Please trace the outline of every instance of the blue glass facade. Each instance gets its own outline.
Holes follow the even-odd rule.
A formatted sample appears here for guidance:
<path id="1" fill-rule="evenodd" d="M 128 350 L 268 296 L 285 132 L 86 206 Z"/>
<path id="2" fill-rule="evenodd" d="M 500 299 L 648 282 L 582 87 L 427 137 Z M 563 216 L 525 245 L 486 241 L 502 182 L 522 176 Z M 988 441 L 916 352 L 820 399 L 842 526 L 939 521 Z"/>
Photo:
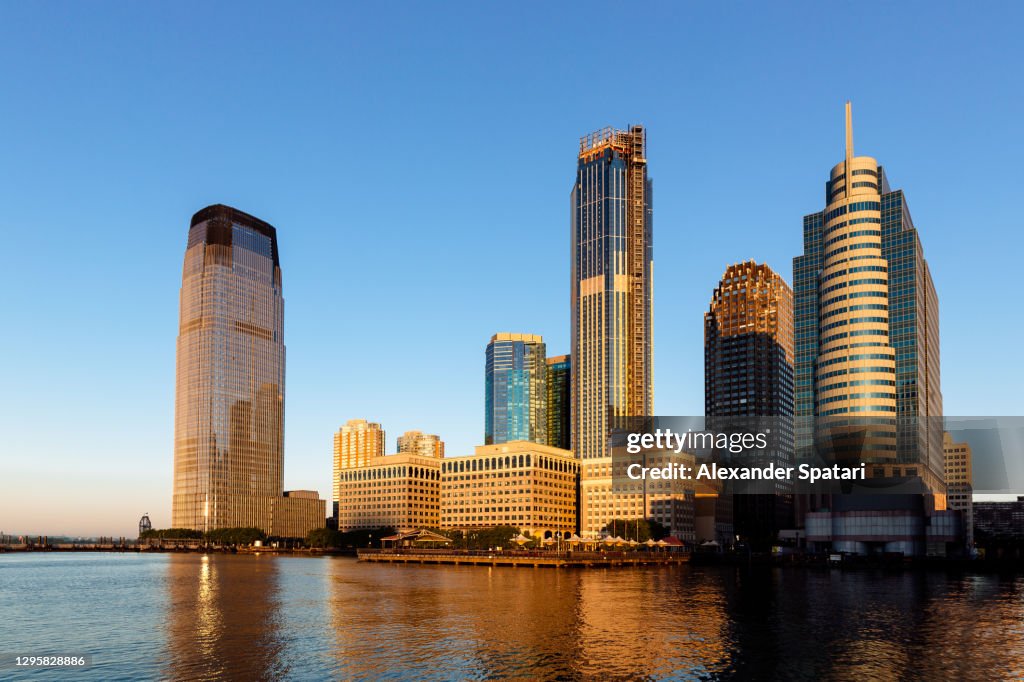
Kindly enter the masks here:
<path id="1" fill-rule="evenodd" d="M 547 379 L 546 348 L 540 336 L 515 334 L 497 334 L 491 340 L 485 351 L 485 445 L 515 441 L 527 441 L 542 444 L 547 444 L 546 408 L 547 404 Z"/>

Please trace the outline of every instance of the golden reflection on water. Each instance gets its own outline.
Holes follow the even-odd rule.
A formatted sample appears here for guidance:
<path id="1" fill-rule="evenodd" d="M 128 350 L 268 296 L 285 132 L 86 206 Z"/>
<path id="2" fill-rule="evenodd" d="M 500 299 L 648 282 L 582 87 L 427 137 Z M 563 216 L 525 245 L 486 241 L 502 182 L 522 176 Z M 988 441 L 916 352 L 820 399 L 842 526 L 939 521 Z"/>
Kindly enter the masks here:
<path id="1" fill-rule="evenodd" d="M 168 559 L 167 584 L 169 594 L 168 615 L 168 653 L 167 676 L 178 679 L 272 679 L 280 669 L 274 654 L 281 648 L 276 618 L 277 598 L 277 562 L 271 557 L 202 556 L 199 560 L 193 555 L 170 555 Z"/>
<path id="2" fill-rule="evenodd" d="M 347 558 L 296 558 L 172 555 L 168 559 L 168 654 L 165 677 L 180 679 L 554 679 L 735 679 L 878 680 L 902 678 L 961 679 L 1021 677 L 1024 667 L 1024 580 L 912 572 L 895 573 L 682 567 L 584 570 L 362 564 Z"/>

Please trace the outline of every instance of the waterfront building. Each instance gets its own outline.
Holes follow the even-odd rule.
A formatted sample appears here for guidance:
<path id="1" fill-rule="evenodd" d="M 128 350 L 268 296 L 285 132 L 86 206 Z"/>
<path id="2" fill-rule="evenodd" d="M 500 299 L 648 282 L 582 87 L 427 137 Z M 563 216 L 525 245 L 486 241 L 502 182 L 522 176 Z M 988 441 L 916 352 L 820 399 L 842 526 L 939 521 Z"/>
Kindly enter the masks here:
<path id="1" fill-rule="evenodd" d="M 571 355 L 566 355 L 547 357 L 547 444 L 562 449 L 571 449 Z"/>
<path id="2" fill-rule="evenodd" d="M 493 335 L 485 350 L 485 444 L 497 444 L 512 441 L 547 442 L 546 348 L 541 335 L 510 333 L 499 333 Z"/>
<path id="3" fill-rule="evenodd" d="M 943 438 L 943 445 L 945 461 L 945 473 L 947 508 L 951 510 L 959 511 L 962 515 L 965 532 L 966 547 L 973 547 L 973 496 L 972 451 L 970 444 L 966 442 L 957 443 L 949 433 L 945 432 Z"/>
<path id="4" fill-rule="evenodd" d="M 399 453 L 405 453 L 416 454 L 426 457 L 444 458 L 445 445 L 438 435 L 428 434 L 415 430 L 413 431 L 407 431 L 397 439 L 397 449 Z"/>
<path id="5" fill-rule="evenodd" d="M 407 453 L 373 457 L 360 465 L 337 471 L 335 504 L 338 530 L 343 532 L 362 529 L 391 528 L 401 532 L 423 528 L 437 528 L 440 522 L 440 474 L 441 460 L 437 457 Z"/>
<path id="6" fill-rule="evenodd" d="M 266 222 L 226 205 L 211 205 L 196 213 L 191 220 L 182 273 L 176 371 L 172 527 L 205 531 L 235 527 L 257 527 L 273 537 L 304 537 L 310 530 L 324 526 L 325 500 L 283 496 L 283 452 L 285 349 L 283 337 L 284 310 L 281 271 L 276 230 Z"/>
<path id="7" fill-rule="evenodd" d="M 825 187 L 826 209 L 804 217 L 804 254 L 794 259 L 795 375 L 796 446 L 798 458 L 813 450 L 816 430 L 854 418 L 871 422 L 872 428 L 844 453 L 849 459 L 867 462 L 869 477 L 918 477 L 930 491 L 943 492 L 944 460 L 942 451 L 938 300 L 920 240 L 902 190 L 891 190 L 883 167 L 873 158 L 854 155 L 850 106 L 847 102 L 846 159 L 834 166 Z"/>
<path id="8" fill-rule="evenodd" d="M 728 266 L 713 293 L 709 309 L 704 316 L 705 382 L 705 412 L 709 430 L 715 431 L 719 422 L 726 428 L 739 427 L 746 418 L 764 418 L 770 432 L 769 448 L 745 458 L 743 465 L 792 467 L 793 365 L 793 331 L 792 292 L 788 284 L 767 265 L 747 261 Z M 722 519 L 717 521 L 716 541 L 731 545 L 734 537 L 753 543 L 758 549 L 768 549 L 775 541 L 778 531 L 792 526 L 792 485 L 790 481 L 775 481 L 775 494 L 732 494 L 724 488 L 720 508 Z"/>
<path id="9" fill-rule="evenodd" d="M 609 434 L 618 418 L 653 414 L 652 293 L 653 246 L 652 237 L 652 184 L 647 176 L 646 131 L 636 124 L 625 131 L 607 128 L 580 139 L 575 182 L 571 194 L 572 269 L 571 273 L 572 441 L 571 448 L 581 463 L 581 532 L 594 537 L 621 510 L 612 488 Z"/>
<path id="10" fill-rule="evenodd" d="M 570 451 L 529 442 L 514 441 L 501 444 L 477 446 L 473 455 L 446 458 L 441 465 L 441 528 L 468 530 L 506 525 L 517 527 L 538 537 L 570 536 L 576 529 L 578 464 Z"/>
<path id="11" fill-rule="evenodd" d="M 973 503 L 974 540 L 978 546 L 985 549 L 987 558 L 1024 558 L 1024 496 L 1018 496 L 1015 501 L 981 501 Z"/>
<path id="12" fill-rule="evenodd" d="M 796 458 L 809 461 L 819 458 L 848 465 L 864 463 L 875 485 L 896 485 L 925 494 L 924 514 L 941 509 L 945 492 L 942 441 L 942 400 L 940 387 L 938 298 L 903 191 L 890 189 L 884 168 L 873 158 L 854 154 L 850 106 L 847 102 L 845 159 L 833 167 L 825 187 L 825 209 L 803 218 L 804 254 L 794 259 L 794 322 L 795 332 L 794 397 Z M 832 533 L 842 539 L 835 549 L 863 552 L 875 549 L 923 554 L 922 534 L 913 534 L 914 542 L 897 539 L 909 536 L 883 520 L 885 501 L 868 502 L 864 495 L 861 503 L 873 506 L 878 526 L 870 533 Z M 813 506 L 836 504 L 853 514 L 855 501 L 815 500 Z M 901 514 L 918 508 L 914 502 L 893 502 L 897 495 L 886 495 Z"/>

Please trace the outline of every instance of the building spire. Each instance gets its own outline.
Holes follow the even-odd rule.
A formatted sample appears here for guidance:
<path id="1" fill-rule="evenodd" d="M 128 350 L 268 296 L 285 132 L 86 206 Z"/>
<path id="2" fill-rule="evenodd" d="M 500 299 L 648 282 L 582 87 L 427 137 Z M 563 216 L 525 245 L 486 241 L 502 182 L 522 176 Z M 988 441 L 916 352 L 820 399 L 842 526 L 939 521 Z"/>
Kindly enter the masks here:
<path id="1" fill-rule="evenodd" d="M 852 118 L 851 102 L 847 99 L 845 107 L 845 151 L 847 164 L 853 157 L 854 155 L 853 141 Z"/>

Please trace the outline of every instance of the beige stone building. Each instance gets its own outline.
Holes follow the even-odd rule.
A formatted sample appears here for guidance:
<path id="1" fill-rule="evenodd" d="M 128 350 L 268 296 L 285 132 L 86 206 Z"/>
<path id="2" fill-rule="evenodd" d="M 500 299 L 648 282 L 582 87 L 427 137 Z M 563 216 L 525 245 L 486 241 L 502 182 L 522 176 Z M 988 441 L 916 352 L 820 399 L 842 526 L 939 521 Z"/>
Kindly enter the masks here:
<path id="1" fill-rule="evenodd" d="M 441 529 L 469 529 L 509 525 L 538 536 L 549 537 L 561 532 L 564 537 L 576 531 L 578 463 L 570 451 L 523 441 L 513 441 L 507 443 L 477 446 L 473 455 L 445 459 L 441 466 Z"/>
<path id="2" fill-rule="evenodd" d="M 336 472 L 335 511 L 340 531 L 391 527 L 400 532 L 422 528 L 437 528 L 440 522 L 440 479 L 441 459 L 405 453 L 371 458 L 365 465 L 343 469 Z"/>
<path id="3" fill-rule="evenodd" d="M 947 510 L 961 511 L 968 548 L 973 546 L 973 489 L 972 466 L 972 451 L 968 442 L 956 443 L 948 432 L 944 432 L 943 451 L 944 449 Z"/>
<path id="4" fill-rule="evenodd" d="M 271 512 L 271 530 L 269 535 L 279 537 L 305 538 L 311 530 L 326 527 L 326 500 L 319 499 L 319 492 L 306 490 L 298 491 L 284 491 L 283 496 L 272 498 L 273 502 Z"/>

